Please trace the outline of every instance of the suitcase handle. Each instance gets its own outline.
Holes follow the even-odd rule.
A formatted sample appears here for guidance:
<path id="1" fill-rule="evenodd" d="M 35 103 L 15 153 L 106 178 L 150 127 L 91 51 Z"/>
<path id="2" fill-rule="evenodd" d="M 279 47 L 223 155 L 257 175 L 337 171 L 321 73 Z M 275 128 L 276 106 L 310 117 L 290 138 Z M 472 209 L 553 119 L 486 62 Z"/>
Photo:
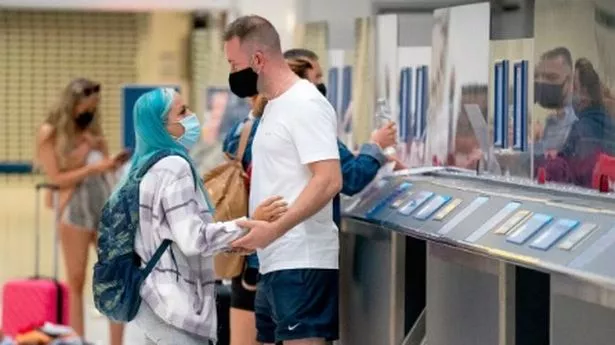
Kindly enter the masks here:
<path id="1" fill-rule="evenodd" d="M 55 212 L 53 244 L 53 279 L 57 281 L 58 277 L 58 258 L 59 254 L 58 251 L 59 229 L 60 218 L 59 201 L 59 192 L 60 188 L 58 185 L 50 183 L 39 183 L 35 185 L 36 192 L 35 215 L 35 259 L 34 276 L 39 278 L 40 274 L 40 217 L 40 193 L 41 189 L 47 189 L 51 191 L 53 196 L 53 208 Z"/>
<path id="2" fill-rule="evenodd" d="M 40 272 L 40 204 L 40 193 L 41 189 L 47 189 L 51 191 L 53 195 L 53 208 L 55 212 L 53 244 L 53 277 L 52 279 L 56 287 L 56 321 L 59 325 L 63 323 L 63 311 L 64 299 L 62 287 L 58 280 L 58 244 L 60 215 L 59 204 L 59 192 L 60 188 L 58 185 L 50 183 L 39 183 L 35 185 L 36 190 L 35 221 L 35 274 L 34 279 L 41 279 Z"/>

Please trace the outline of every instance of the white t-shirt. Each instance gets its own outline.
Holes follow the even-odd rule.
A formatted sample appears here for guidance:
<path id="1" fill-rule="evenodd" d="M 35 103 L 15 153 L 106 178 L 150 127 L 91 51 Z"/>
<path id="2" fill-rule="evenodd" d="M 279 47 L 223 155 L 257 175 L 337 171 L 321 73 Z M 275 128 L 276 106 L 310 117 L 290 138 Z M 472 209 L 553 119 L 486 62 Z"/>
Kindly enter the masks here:
<path id="1" fill-rule="evenodd" d="M 313 84 L 305 80 L 299 80 L 287 91 L 267 104 L 252 145 L 252 169 L 250 197 L 250 212 L 252 213 L 261 202 L 271 196 L 282 196 L 291 206 L 309 182 L 312 174 L 308 167 L 308 163 L 339 158 L 336 134 L 337 128 L 335 111 L 325 97 L 323 97 Z M 257 251 L 260 263 L 260 272 L 263 274 L 278 270 L 310 268 L 337 269 L 339 247 L 338 230 L 332 218 L 332 205 L 330 201 L 326 206 L 314 215 L 290 230 L 267 247 Z"/>

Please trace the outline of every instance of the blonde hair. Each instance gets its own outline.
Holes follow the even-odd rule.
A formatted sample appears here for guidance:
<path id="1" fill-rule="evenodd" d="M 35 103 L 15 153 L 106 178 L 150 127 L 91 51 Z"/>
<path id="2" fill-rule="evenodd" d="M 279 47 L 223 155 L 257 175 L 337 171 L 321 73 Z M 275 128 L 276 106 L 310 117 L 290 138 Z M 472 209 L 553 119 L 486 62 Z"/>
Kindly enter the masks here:
<path id="1" fill-rule="evenodd" d="M 252 115 L 255 117 L 261 117 L 268 102 L 268 100 L 263 96 L 259 94 L 252 98 Z"/>
<path id="2" fill-rule="evenodd" d="M 75 148 L 77 129 L 74 119 L 73 113 L 79 102 L 91 96 L 93 88 L 101 86 L 99 83 L 84 78 L 80 78 L 72 81 L 66 86 L 62 93 L 58 102 L 49 112 L 45 121 L 46 124 L 50 125 L 53 129 L 54 147 L 60 168 L 66 168 L 66 156 L 70 149 Z M 103 135 L 98 108 L 96 109 L 91 123 L 87 129 L 97 136 Z"/>
<path id="3" fill-rule="evenodd" d="M 313 68 L 313 64 L 307 58 L 297 57 L 285 58 L 287 63 L 293 72 L 298 76 L 303 79 L 307 79 L 308 77 L 307 72 Z"/>

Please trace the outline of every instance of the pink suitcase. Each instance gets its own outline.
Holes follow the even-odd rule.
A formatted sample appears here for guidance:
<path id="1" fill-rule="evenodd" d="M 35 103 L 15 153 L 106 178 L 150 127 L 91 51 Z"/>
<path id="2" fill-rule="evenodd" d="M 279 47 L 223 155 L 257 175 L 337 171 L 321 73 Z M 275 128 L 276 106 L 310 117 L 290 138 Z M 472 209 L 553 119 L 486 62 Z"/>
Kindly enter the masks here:
<path id="1" fill-rule="evenodd" d="M 40 326 L 46 322 L 67 325 L 69 321 L 69 300 L 68 289 L 66 285 L 58 281 L 58 225 L 59 221 L 58 198 L 58 191 L 56 186 L 48 184 L 38 184 L 35 189 L 37 197 L 35 211 L 36 215 L 35 256 L 35 275 L 31 278 L 10 281 L 4 285 L 2 300 L 2 329 L 4 333 L 11 336 Z M 40 189 L 51 189 L 54 196 L 54 206 L 56 215 L 54 233 L 54 244 L 53 278 L 41 277 L 39 272 L 40 232 Z"/>

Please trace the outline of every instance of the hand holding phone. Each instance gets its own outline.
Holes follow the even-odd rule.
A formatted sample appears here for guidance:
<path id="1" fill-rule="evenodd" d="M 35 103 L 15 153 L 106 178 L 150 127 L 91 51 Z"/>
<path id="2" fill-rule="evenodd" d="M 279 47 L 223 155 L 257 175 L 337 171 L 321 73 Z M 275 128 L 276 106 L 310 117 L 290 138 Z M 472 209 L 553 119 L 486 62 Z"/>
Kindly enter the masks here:
<path id="1" fill-rule="evenodd" d="M 129 161 L 132 155 L 132 152 L 128 150 L 123 150 L 123 151 L 117 154 L 114 158 L 115 163 L 119 166 Z"/>

